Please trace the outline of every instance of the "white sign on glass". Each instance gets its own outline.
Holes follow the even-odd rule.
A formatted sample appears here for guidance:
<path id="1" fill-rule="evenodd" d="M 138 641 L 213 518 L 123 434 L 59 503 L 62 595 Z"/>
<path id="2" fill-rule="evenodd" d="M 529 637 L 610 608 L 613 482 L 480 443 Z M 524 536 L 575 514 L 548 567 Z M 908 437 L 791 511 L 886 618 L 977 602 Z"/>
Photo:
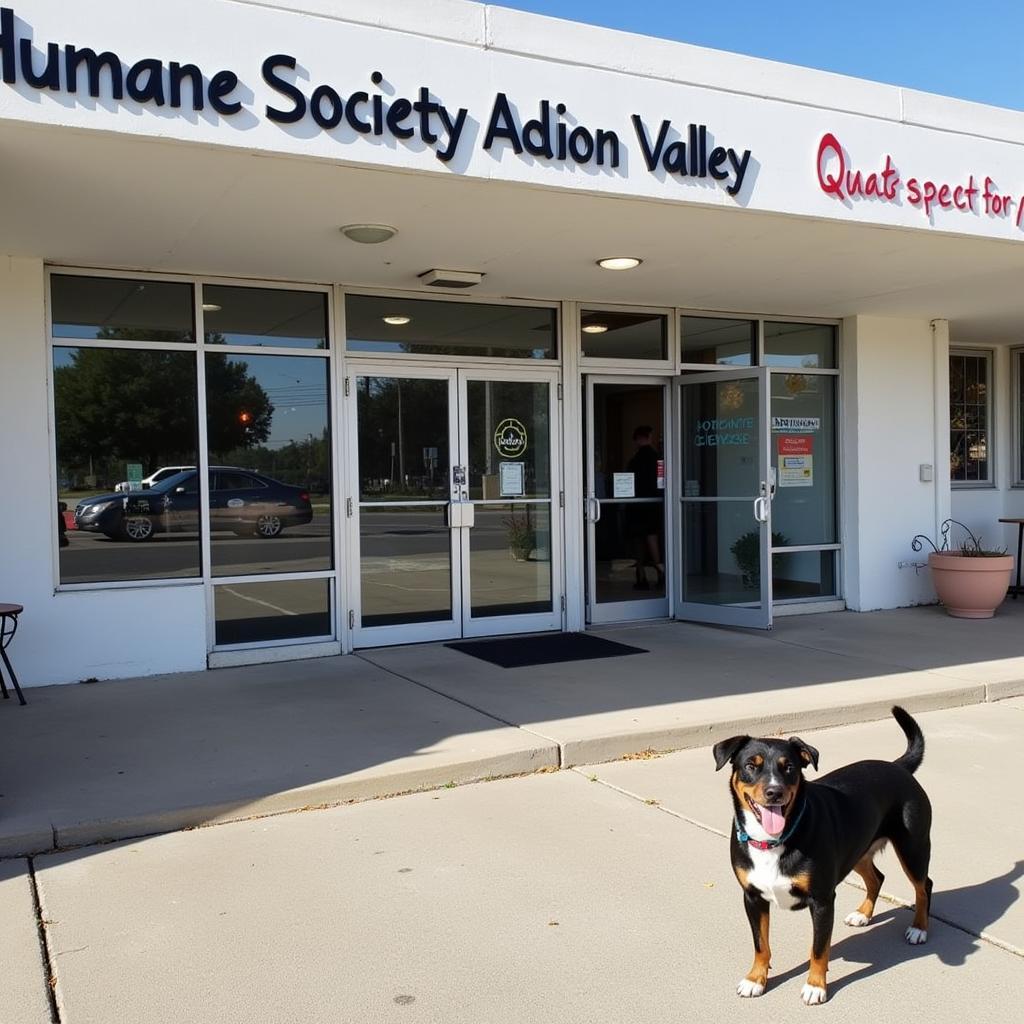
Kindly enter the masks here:
<path id="1" fill-rule="evenodd" d="M 631 498 L 635 496 L 635 475 L 632 473 L 613 473 L 613 498 Z"/>
<path id="2" fill-rule="evenodd" d="M 524 495 L 524 462 L 500 462 L 499 467 L 500 495 L 504 497 L 518 497 Z"/>

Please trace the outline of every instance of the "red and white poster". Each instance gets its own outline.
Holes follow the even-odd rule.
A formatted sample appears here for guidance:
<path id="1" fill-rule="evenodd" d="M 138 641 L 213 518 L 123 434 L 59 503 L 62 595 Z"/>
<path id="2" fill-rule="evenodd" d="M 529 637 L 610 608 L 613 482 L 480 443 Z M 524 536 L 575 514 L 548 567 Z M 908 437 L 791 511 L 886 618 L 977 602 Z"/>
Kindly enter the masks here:
<path id="1" fill-rule="evenodd" d="M 777 435 L 778 467 L 778 487 L 813 487 L 813 436 L 806 434 L 801 435 Z"/>

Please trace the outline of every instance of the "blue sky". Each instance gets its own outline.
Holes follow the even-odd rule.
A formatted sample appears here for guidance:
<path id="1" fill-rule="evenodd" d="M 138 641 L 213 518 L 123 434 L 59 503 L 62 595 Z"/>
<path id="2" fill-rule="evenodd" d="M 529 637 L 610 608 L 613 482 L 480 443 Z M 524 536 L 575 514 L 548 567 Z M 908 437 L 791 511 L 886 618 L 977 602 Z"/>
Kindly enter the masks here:
<path id="1" fill-rule="evenodd" d="M 498 0 L 504 6 L 803 65 L 1017 109 L 1024 109 L 1024 4 L 1019 0 L 995 0 L 974 6 L 967 0 L 938 0 L 907 4 L 845 0 L 833 4 L 803 0 L 735 0 L 723 3 L 668 0 Z"/>

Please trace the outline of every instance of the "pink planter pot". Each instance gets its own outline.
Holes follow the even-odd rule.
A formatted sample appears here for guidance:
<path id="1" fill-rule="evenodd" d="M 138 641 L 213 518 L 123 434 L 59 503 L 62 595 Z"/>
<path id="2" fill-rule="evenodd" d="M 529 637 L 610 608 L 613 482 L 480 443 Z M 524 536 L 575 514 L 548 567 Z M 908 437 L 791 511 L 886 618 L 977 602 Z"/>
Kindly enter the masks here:
<path id="1" fill-rule="evenodd" d="M 1005 598 L 1014 564 L 1013 555 L 990 557 L 967 557 L 951 552 L 930 553 L 928 559 L 934 585 L 940 600 L 950 616 L 965 618 L 990 618 Z"/>

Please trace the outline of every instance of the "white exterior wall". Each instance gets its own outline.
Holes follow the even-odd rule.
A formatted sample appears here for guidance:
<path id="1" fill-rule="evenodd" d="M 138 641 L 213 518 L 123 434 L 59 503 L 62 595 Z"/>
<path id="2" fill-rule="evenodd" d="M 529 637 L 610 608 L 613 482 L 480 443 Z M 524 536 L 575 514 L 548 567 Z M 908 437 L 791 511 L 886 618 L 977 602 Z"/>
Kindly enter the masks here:
<path id="1" fill-rule="evenodd" d="M 935 596 L 927 570 L 897 567 L 900 561 L 922 561 L 925 555 L 912 552 L 911 540 L 917 533 L 935 535 L 937 523 L 948 516 L 948 330 L 942 321 L 934 326 L 927 320 L 868 317 L 852 317 L 843 322 L 842 434 L 841 449 L 842 469 L 845 597 L 849 608 L 862 611 L 934 602 Z M 920 481 L 920 465 L 933 465 L 933 482 Z"/>
<path id="2" fill-rule="evenodd" d="M 56 532 L 56 501 L 52 469 L 52 440 L 48 420 L 50 380 L 44 309 L 44 276 L 42 260 L 0 258 L 0 438 L 4 499 L 0 504 L 0 601 L 24 604 L 25 610 L 9 654 L 22 683 L 28 685 L 200 669 L 206 666 L 206 614 L 202 585 L 121 588 L 72 592 L 55 592 L 53 552 Z"/>

